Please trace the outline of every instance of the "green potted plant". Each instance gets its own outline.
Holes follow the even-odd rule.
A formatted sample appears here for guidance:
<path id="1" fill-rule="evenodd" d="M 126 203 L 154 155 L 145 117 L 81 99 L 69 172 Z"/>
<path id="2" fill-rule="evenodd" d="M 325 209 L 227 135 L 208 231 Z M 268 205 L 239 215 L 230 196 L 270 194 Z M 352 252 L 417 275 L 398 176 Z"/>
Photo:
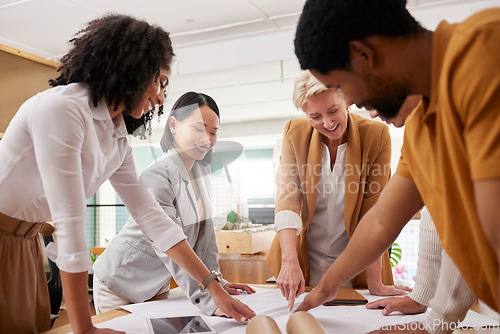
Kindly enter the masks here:
<path id="1" fill-rule="evenodd" d="M 233 210 L 229 212 L 227 216 L 227 221 L 226 225 L 221 229 L 225 230 L 231 230 L 236 228 L 238 223 L 240 220 L 240 219 L 237 213 Z"/>

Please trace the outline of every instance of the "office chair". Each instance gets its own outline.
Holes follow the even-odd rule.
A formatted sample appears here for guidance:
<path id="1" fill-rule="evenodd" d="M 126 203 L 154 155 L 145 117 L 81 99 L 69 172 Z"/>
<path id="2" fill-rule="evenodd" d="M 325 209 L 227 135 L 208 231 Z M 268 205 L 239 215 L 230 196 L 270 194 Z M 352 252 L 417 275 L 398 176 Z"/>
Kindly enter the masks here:
<path id="1" fill-rule="evenodd" d="M 48 259 L 50 270 L 50 279 L 48 276 L 48 287 L 50 300 L 51 310 L 51 329 L 56 319 L 59 317 L 58 315 L 62 300 L 62 288 L 59 270 L 56 264 L 52 260 Z M 53 242 L 53 238 L 52 235 L 43 235 L 44 246 L 47 246 L 51 242 Z"/>

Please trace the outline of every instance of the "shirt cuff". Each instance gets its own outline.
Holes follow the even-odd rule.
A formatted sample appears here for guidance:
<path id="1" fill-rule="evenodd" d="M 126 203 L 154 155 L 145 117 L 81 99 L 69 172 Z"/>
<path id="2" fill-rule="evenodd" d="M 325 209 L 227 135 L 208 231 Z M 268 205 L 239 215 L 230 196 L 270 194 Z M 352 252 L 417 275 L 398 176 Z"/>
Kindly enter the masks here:
<path id="1" fill-rule="evenodd" d="M 229 282 L 226 280 L 222 278 L 221 279 L 220 283 L 221 287 L 225 287 L 225 284 L 226 286 Z"/>
<path id="2" fill-rule="evenodd" d="M 425 286 L 418 284 L 416 284 L 412 291 L 408 295 L 411 299 L 425 306 L 429 307 L 430 301 L 434 296 L 434 291 L 425 288 Z"/>
<path id="3" fill-rule="evenodd" d="M 76 253 L 64 254 L 59 254 L 57 246 L 53 241 L 46 246 L 46 253 L 50 260 L 54 262 L 60 270 L 70 273 L 78 273 L 88 271 L 92 268 L 92 262 L 90 258 L 90 254 L 88 250 L 82 251 Z"/>
<path id="4" fill-rule="evenodd" d="M 172 226 L 152 241 L 153 246 L 160 252 L 164 253 L 177 244 L 182 241 L 186 239 L 186 237 L 181 227 L 176 224 L 172 224 Z"/>
<path id="5" fill-rule="evenodd" d="M 275 220 L 274 231 L 278 232 L 283 229 L 296 229 L 296 235 L 300 235 L 302 228 L 302 220 L 300 216 L 296 213 L 292 211 L 288 210 L 284 210 L 278 212 L 275 216 Z"/>

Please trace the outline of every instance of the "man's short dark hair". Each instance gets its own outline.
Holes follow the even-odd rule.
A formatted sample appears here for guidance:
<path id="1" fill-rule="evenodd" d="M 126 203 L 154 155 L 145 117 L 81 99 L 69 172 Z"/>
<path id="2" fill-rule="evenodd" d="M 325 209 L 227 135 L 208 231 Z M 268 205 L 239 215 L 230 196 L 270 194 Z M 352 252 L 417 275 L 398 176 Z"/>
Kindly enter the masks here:
<path id="1" fill-rule="evenodd" d="M 424 30 L 406 9 L 406 0 L 308 0 L 305 5 L 298 24 L 295 39 L 295 51 L 302 69 L 312 69 L 324 74 L 335 69 L 348 69 L 350 60 L 349 42 L 353 40 L 361 40 L 367 37 L 375 35 L 394 37 L 412 37 Z"/>

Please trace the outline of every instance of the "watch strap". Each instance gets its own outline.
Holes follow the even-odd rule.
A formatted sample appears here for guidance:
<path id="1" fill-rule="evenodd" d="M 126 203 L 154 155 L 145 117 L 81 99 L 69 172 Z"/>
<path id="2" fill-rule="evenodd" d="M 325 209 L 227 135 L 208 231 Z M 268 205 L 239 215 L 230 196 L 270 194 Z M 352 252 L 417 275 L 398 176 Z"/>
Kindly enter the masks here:
<path id="1" fill-rule="evenodd" d="M 216 271 L 212 270 L 209 276 L 199 284 L 200 288 L 201 291 L 205 290 L 208 284 L 215 279 L 216 280 L 219 282 L 221 280 L 219 275 Z"/>

